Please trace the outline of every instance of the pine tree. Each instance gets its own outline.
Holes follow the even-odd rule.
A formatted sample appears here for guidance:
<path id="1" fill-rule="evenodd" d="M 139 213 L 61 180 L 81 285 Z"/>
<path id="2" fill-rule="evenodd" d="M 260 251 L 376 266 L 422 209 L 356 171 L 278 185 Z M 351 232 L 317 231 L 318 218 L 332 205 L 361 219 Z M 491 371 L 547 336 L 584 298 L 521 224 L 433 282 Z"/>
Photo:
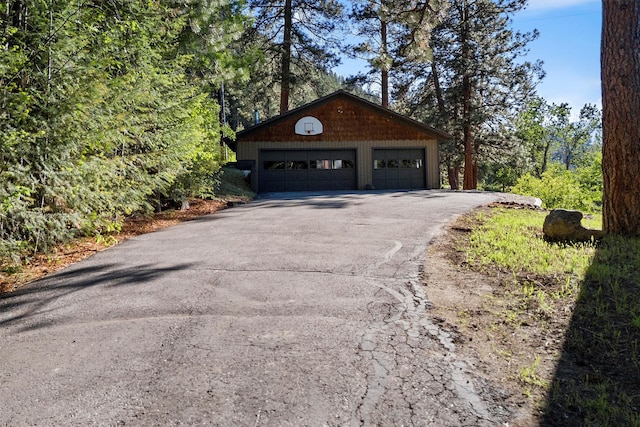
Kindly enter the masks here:
<path id="1" fill-rule="evenodd" d="M 352 3 L 352 9 L 349 17 L 356 31 L 356 35 L 364 41 L 349 47 L 352 56 L 365 59 L 369 62 L 370 70 L 365 74 L 360 74 L 351 78 L 351 82 L 369 85 L 374 82 L 379 83 L 382 106 L 388 107 L 390 95 L 390 82 L 392 70 L 404 62 L 420 60 L 425 61 L 430 55 L 429 38 L 430 32 L 434 25 L 446 11 L 446 7 L 443 2 L 436 0 L 413 1 L 409 2 L 404 0 L 363 0 Z"/>
<path id="2" fill-rule="evenodd" d="M 603 226 L 607 232 L 640 236 L 640 177 L 638 160 L 640 156 L 640 79 L 640 37 L 640 0 L 603 0 L 602 62 L 603 124 L 603 173 L 604 177 Z"/>
<path id="3" fill-rule="evenodd" d="M 126 214 L 151 208 L 156 197 L 170 197 L 174 190 L 191 184 L 196 174 L 212 174 L 219 165 L 220 128 L 217 116 L 218 108 L 205 83 L 205 73 L 194 79 L 195 60 L 184 41 L 194 21 L 194 9 L 185 7 L 182 2 L 87 2 L 8 0 L 0 4 L 0 38 L 3 54 L 0 58 L 0 208 L 0 255 L 19 256 L 27 251 L 36 251 L 79 234 L 97 232 L 118 226 Z M 216 18 L 206 18 L 210 26 L 218 22 L 219 28 L 230 28 L 237 17 L 215 12 Z M 216 50 L 225 48 L 209 43 L 209 54 L 220 63 L 225 54 Z"/>
<path id="4" fill-rule="evenodd" d="M 442 127 L 455 137 L 451 145 L 443 147 L 443 158 L 455 176 L 455 168 L 464 163 L 464 189 L 476 189 L 478 182 L 478 159 L 483 150 L 504 148 L 510 138 L 507 134 L 511 123 L 511 117 L 534 92 L 536 80 L 542 77 L 541 63 L 517 62 L 518 58 L 526 52 L 526 45 L 537 37 L 537 32 L 521 34 L 510 29 L 510 16 L 524 7 L 525 0 L 451 0 L 448 16 L 433 30 L 431 40 L 432 56 L 431 65 L 426 73 L 420 64 L 407 64 L 405 71 L 405 80 L 398 90 L 410 100 L 405 108 L 409 113 L 423 117 L 430 122 Z M 455 184 L 454 175 L 450 181 Z"/>
<path id="5" fill-rule="evenodd" d="M 279 71 L 276 82 L 280 87 L 280 113 L 287 111 L 289 107 L 291 92 L 314 68 L 327 70 L 339 62 L 335 51 L 340 44 L 334 32 L 340 23 L 342 12 L 342 5 L 337 0 L 322 0 L 315 2 L 304 0 L 285 0 L 284 4 L 271 0 L 251 0 L 250 5 L 255 20 L 254 31 L 246 35 L 248 44 L 260 44 L 267 64 L 277 64 Z"/>

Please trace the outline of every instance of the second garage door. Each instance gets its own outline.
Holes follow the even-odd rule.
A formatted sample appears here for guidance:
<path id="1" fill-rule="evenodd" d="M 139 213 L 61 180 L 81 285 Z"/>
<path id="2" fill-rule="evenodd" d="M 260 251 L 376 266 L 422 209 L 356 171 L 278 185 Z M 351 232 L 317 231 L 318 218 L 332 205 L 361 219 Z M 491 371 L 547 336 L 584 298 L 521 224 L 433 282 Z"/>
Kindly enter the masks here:
<path id="1" fill-rule="evenodd" d="M 263 192 L 292 191 L 352 190 L 357 188 L 356 167 L 356 155 L 355 150 L 262 150 L 260 154 L 259 190 Z"/>
<path id="2" fill-rule="evenodd" d="M 425 149 L 373 149 L 373 184 L 376 189 L 421 189 L 426 188 L 425 181 L 426 177 L 425 168 Z"/>

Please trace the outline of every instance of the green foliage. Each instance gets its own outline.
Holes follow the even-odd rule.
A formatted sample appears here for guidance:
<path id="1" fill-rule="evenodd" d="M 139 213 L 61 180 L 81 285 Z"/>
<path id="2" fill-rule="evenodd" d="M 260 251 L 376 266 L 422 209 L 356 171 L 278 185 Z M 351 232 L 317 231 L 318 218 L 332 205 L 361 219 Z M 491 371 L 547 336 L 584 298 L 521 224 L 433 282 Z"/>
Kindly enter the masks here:
<path id="1" fill-rule="evenodd" d="M 539 97 L 535 97 L 528 102 L 525 109 L 520 112 L 515 120 L 516 136 L 525 152 L 529 165 L 530 172 L 540 179 L 552 160 L 562 163 L 567 170 L 588 165 L 594 153 L 600 151 L 600 112 L 594 105 L 586 104 L 580 111 L 579 120 L 571 121 L 571 109 L 566 103 L 549 105 L 545 100 Z"/>
<path id="2" fill-rule="evenodd" d="M 371 88 L 381 86 L 383 78 L 389 80 L 392 87 L 400 79 L 400 75 L 394 72 L 402 62 L 410 61 L 424 63 L 432 59 L 429 38 L 431 30 L 448 12 L 446 2 L 434 1 L 412 3 L 410 8 L 404 1 L 387 0 L 383 1 L 365 0 L 351 1 L 351 9 L 348 14 L 349 24 L 356 36 L 351 38 L 357 40 L 355 44 L 348 46 L 347 50 L 350 56 L 367 60 L 369 71 L 349 77 L 349 81 Z M 388 96 L 388 92 L 381 97 Z"/>
<path id="3" fill-rule="evenodd" d="M 517 194 L 527 195 L 540 198 L 543 203 L 543 207 L 551 209 L 559 208 L 580 210 L 588 213 L 601 211 L 602 195 L 601 154 L 595 153 L 591 164 L 579 168 L 575 171 L 566 170 L 563 166 L 557 163 L 551 163 L 550 167 L 543 173 L 541 178 L 537 178 L 531 174 L 527 174 L 521 177 L 511 191 Z"/>
<path id="4" fill-rule="evenodd" d="M 273 0 L 249 0 L 249 6 L 255 25 L 244 34 L 243 41 L 245 45 L 260 49 L 262 55 L 259 62 L 255 67 L 258 76 L 254 75 L 251 82 L 257 92 L 257 97 L 252 97 L 253 107 L 257 108 L 259 103 L 270 97 L 275 91 L 279 91 L 280 105 L 277 111 L 288 110 L 291 106 L 289 100 L 290 92 L 296 91 L 300 94 L 305 93 L 301 85 L 315 81 L 309 77 L 321 70 L 327 70 L 339 63 L 338 52 L 341 41 L 336 35 L 336 30 L 341 20 L 343 4 L 335 0 L 325 0 L 315 1 L 301 0 L 280 2 Z M 266 110 L 266 117 L 271 117 L 276 113 Z"/>
<path id="5" fill-rule="evenodd" d="M 203 0 L 192 0 L 187 8 L 183 3 L 165 2 L 104 3 L 99 8 L 92 4 L 57 1 L 43 2 L 22 0 L 5 2 L 1 6 L 0 37 L 4 51 L 0 64 L 0 256 L 16 259 L 81 234 L 92 234 L 117 228 L 125 216 L 134 212 L 154 210 L 158 199 L 213 194 L 214 176 L 221 165 L 219 107 L 211 98 L 211 82 L 216 81 L 214 74 L 225 76 L 224 68 L 231 62 L 223 41 L 238 36 L 243 17 L 233 13 L 235 4 L 215 5 Z M 230 33 L 221 40 L 212 37 L 217 23 Z M 206 30 L 193 31 L 197 18 L 206 23 Z M 194 62 L 194 52 L 209 59 L 206 64 Z"/>
<path id="6" fill-rule="evenodd" d="M 516 136 L 520 141 L 525 152 L 531 173 L 536 177 L 540 178 L 542 173 L 546 171 L 549 161 L 551 146 L 553 141 L 553 137 L 548 124 L 551 108 L 543 98 L 535 97 L 528 101 L 524 109 L 515 117 Z"/>
<path id="7" fill-rule="evenodd" d="M 228 120 L 234 129 L 241 130 L 254 125 L 254 110 L 258 111 L 259 120 L 263 121 L 279 114 L 279 84 L 275 82 L 279 71 L 273 67 L 274 63 L 265 63 L 259 60 L 251 69 L 252 80 L 241 86 L 227 86 Z M 337 75 L 316 67 L 312 63 L 308 63 L 303 66 L 304 71 L 298 71 L 298 64 L 292 64 L 293 73 L 299 73 L 304 75 L 295 80 L 294 85 L 291 89 L 290 108 L 296 108 L 343 88 L 343 80 Z M 353 88 L 349 90 L 360 96 L 365 96 L 360 89 Z"/>
<path id="8" fill-rule="evenodd" d="M 581 110 L 577 121 L 570 121 L 571 108 L 566 104 L 562 104 L 553 108 L 557 122 L 554 131 L 554 137 L 556 144 L 552 158 L 563 163 L 567 170 L 584 165 L 590 155 L 594 151 L 600 151 L 600 142 L 599 144 L 601 121 L 601 113 L 594 105 L 586 104 Z"/>
<path id="9" fill-rule="evenodd" d="M 484 162 L 479 167 L 479 173 L 482 178 L 482 188 L 485 190 L 507 192 L 516 184 L 518 180 L 528 169 L 528 165 L 526 159 L 526 154 L 523 152 L 522 147 L 514 146 L 513 149 L 506 152 L 501 152 L 498 150 L 492 150 L 492 155 Z"/>
<path id="10" fill-rule="evenodd" d="M 595 251 L 594 247 L 589 245 L 565 247 L 548 243 L 541 238 L 542 226 L 546 212 L 532 211 L 498 210 L 494 215 L 485 219 L 480 227 L 473 231 L 470 239 L 471 245 L 468 255 L 470 263 L 479 267 L 496 266 L 510 273 L 524 271 L 540 274 L 555 276 L 562 282 L 571 277 L 581 278 L 585 275 Z"/>
<path id="11" fill-rule="evenodd" d="M 241 199 L 250 200 L 255 197 L 255 193 L 253 193 L 243 171 L 233 168 L 227 167 L 223 167 L 218 173 L 216 177 L 217 179 L 216 192 L 227 197 L 240 197 Z"/>
<path id="12" fill-rule="evenodd" d="M 471 2 L 454 0 L 448 2 L 449 8 L 441 21 L 433 28 L 429 42 L 432 52 L 430 61 L 400 61 L 394 94 L 399 110 L 426 123 L 445 130 L 454 137 L 440 146 L 440 155 L 443 163 L 449 168 L 461 167 L 465 163 L 468 188 L 475 188 L 482 165 L 500 164 L 499 157 L 512 151 L 516 143 L 513 137 L 512 117 L 534 93 L 535 84 L 543 75 L 540 62 L 533 63 L 520 60 L 527 50 L 527 44 L 537 38 L 538 32 L 522 33 L 512 30 L 512 15 L 526 6 L 525 0 L 501 1 L 484 0 Z M 498 186 L 505 185 L 512 179 L 502 172 Z"/>

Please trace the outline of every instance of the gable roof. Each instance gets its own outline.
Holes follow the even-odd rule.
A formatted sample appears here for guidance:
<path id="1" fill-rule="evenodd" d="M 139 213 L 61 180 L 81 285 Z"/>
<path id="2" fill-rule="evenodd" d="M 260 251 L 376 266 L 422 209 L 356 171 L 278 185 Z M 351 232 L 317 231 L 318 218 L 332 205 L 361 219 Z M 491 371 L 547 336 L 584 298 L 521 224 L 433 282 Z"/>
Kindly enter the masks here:
<path id="1" fill-rule="evenodd" d="M 375 115 L 386 121 L 391 121 L 407 128 L 411 128 L 414 132 L 418 132 L 426 135 L 433 139 L 444 140 L 452 139 L 451 135 L 388 109 L 347 92 L 343 90 L 338 91 L 280 115 L 269 119 L 236 133 L 236 141 L 251 140 L 270 127 L 276 126 L 282 122 L 293 120 L 297 117 L 302 117 L 305 113 L 316 110 L 329 103 L 339 100 L 345 101 L 353 105 L 358 108 L 368 110 Z"/>

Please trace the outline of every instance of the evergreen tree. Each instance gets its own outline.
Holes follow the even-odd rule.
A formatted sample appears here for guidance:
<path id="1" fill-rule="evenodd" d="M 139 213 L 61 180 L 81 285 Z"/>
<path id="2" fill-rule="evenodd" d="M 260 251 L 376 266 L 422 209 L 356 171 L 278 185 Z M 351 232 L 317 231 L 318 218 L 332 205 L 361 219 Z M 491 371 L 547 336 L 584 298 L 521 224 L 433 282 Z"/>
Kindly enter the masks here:
<path id="1" fill-rule="evenodd" d="M 181 2 L 85 2 L 9 0 L 0 4 L 0 38 L 3 54 L 0 58 L 0 154 L 0 255 L 18 256 L 26 251 L 40 250 L 81 233 L 93 233 L 118 226 L 126 214 L 152 208 L 154 198 L 171 196 L 175 189 L 193 184 L 193 176 L 214 173 L 220 162 L 218 108 L 200 79 L 193 79 L 194 58 L 181 45 L 194 13 Z M 228 17 L 219 15 L 221 29 L 225 27 Z M 195 192 L 193 186 L 184 191 Z"/>
<path id="2" fill-rule="evenodd" d="M 251 26 L 251 19 L 244 13 L 247 3 L 243 0 L 230 0 L 222 2 L 217 0 L 186 0 L 179 3 L 179 13 L 185 16 L 187 25 L 183 26 L 179 35 L 181 53 L 192 56 L 189 68 L 193 76 L 204 79 L 207 83 L 218 83 L 222 80 L 230 81 L 247 78 L 247 66 L 256 58 L 246 54 L 250 49 L 240 52 L 243 45 L 240 40 L 245 31 Z"/>
<path id="3" fill-rule="evenodd" d="M 273 63 L 257 63 L 255 67 L 251 67 L 251 77 L 250 81 L 242 85 L 229 86 L 227 92 L 228 113 L 227 120 L 234 130 L 241 130 L 254 124 L 256 114 L 260 121 L 279 115 L 279 92 L 277 86 L 270 84 L 279 72 Z M 289 102 L 291 108 L 296 108 L 342 88 L 345 81 L 333 73 L 329 73 L 323 69 L 314 68 L 310 63 L 305 66 L 306 71 L 304 79 L 299 79 L 296 91 L 292 93 Z"/>
<path id="4" fill-rule="evenodd" d="M 302 81 L 309 81 L 306 77 L 316 69 L 326 70 L 340 62 L 335 50 L 341 45 L 334 32 L 341 21 L 342 7 L 337 0 L 322 0 L 315 2 L 304 0 L 285 0 L 284 4 L 273 0 L 250 0 L 251 13 L 255 20 L 254 30 L 248 33 L 245 40 L 247 44 L 261 46 L 267 67 L 277 66 L 279 71 L 274 81 L 264 82 L 269 88 L 277 83 L 280 88 L 280 113 L 287 112 L 292 89 L 300 86 Z"/>
<path id="5" fill-rule="evenodd" d="M 381 103 L 385 108 L 389 106 L 390 82 L 390 77 L 394 68 L 407 61 L 417 61 L 424 62 L 430 57 L 429 36 L 432 27 L 446 12 L 446 4 L 438 0 L 411 1 L 399 0 L 361 0 L 352 4 L 352 9 L 349 16 L 358 37 L 363 41 L 349 48 L 351 55 L 368 60 L 370 70 L 366 73 L 362 73 L 351 78 L 351 82 L 368 85 L 376 81 L 380 85 Z"/>
<path id="6" fill-rule="evenodd" d="M 432 61 L 426 73 L 424 65 L 413 63 L 406 64 L 404 80 L 397 91 L 409 101 L 404 110 L 411 114 L 443 128 L 455 137 L 449 146 L 443 146 L 443 159 L 452 172 L 450 181 L 455 189 L 456 184 L 455 173 L 457 167 L 464 163 L 464 189 L 476 189 L 478 182 L 478 158 L 485 151 L 506 149 L 513 143 L 511 117 L 533 95 L 536 81 L 542 74 L 540 63 L 518 62 L 518 58 L 526 52 L 526 45 L 537 37 L 537 32 L 521 34 L 510 29 L 510 17 L 525 6 L 525 0 L 451 0 L 448 15 L 433 31 L 431 37 Z"/>

